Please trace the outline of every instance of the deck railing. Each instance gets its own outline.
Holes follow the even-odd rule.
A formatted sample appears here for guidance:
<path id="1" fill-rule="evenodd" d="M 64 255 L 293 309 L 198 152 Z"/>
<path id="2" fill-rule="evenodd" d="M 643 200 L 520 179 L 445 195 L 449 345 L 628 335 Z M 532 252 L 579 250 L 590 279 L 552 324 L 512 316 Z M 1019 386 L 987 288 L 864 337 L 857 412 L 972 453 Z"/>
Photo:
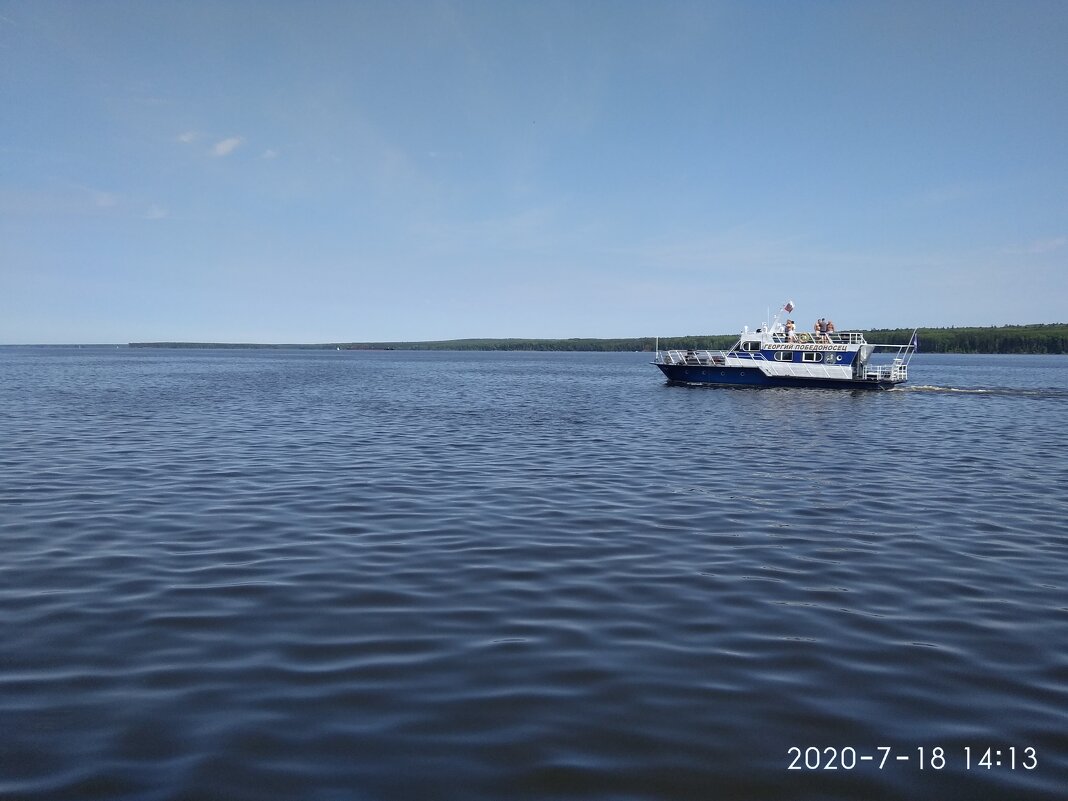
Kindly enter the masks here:
<path id="1" fill-rule="evenodd" d="M 772 341 L 776 343 L 819 344 L 844 344 L 848 345 L 859 344 L 866 344 L 862 332 L 834 332 L 823 334 L 812 332 L 796 332 L 792 338 L 788 338 L 785 333 L 777 333 L 771 335 Z"/>
<path id="2" fill-rule="evenodd" d="M 908 366 L 907 361 L 903 358 L 895 358 L 890 365 L 867 365 L 864 374 L 865 379 L 879 381 L 907 381 Z"/>
<path id="3" fill-rule="evenodd" d="M 725 364 L 725 354 L 721 351 L 714 352 L 706 350 L 697 351 L 668 350 L 659 352 L 661 363 L 672 365 L 680 365 L 687 364 L 695 366 L 712 366 Z"/>

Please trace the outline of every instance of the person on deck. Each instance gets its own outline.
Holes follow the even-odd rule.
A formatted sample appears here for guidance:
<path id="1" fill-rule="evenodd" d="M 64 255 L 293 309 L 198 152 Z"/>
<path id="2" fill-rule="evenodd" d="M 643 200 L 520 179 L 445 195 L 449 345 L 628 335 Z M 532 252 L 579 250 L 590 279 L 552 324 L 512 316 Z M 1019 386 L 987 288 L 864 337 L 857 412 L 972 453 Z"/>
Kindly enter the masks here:
<path id="1" fill-rule="evenodd" d="M 828 342 L 829 340 L 827 335 L 828 331 L 828 321 L 824 318 L 821 317 L 817 322 L 814 331 L 819 336 L 815 338 L 821 342 Z"/>

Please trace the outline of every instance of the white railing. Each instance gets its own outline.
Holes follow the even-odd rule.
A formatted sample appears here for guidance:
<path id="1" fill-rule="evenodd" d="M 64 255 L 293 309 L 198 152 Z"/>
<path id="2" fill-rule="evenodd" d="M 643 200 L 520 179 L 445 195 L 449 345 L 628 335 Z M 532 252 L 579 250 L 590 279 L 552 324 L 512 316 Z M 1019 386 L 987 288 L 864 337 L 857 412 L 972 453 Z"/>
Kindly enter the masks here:
<path id="1" fill-rule="evenodd" d="M 903 358 L 895 358 L 891 364 L 887 365 L 868 365 L 865 370 L 864 377 L 869 380 L 886 381 L 907 381 L 908 364 Z"/>
<path id="2" fill-rule="evenodd" d="M 867 344 L 861 332 L 833 332 L 826 334 L 811 332 L 796 332 L 791 339 L 781 332 L 777 332 L 770 335 L 773 343 L 818 344 L 837 344 L 854 345 Z"/>
<path id="3" fill-rule="evenodd" d="M 659 353 L 661 363 L 672 365 L 715 366 L 723 366 L 726 362 L 724 352 L 720 351 L 713 352 L 708 350 L 696 351 L 666 350 Z"/>
<path id="4" fill-rule="evenodd" d="M 765 342 L 780 344 L 808 344 L 859 345 L 866 344 L 863 335 L 859 332 L 834 332 L 826 335 L 806 332 L 798 332 L 789 339 L 781 333 L 765 334 Z M 721 365 L 728 353 L 722 350 L 718 351 L 701 350 L 695 351 L 683 350 L 658 351 L 661 363 L 672 364 L 688 364 L 699 366 Z M 732 350 L 728 354 L 733 357 L 740 355 L 744 358 L 762 359 L 766 358 L 758 351 Z"/>

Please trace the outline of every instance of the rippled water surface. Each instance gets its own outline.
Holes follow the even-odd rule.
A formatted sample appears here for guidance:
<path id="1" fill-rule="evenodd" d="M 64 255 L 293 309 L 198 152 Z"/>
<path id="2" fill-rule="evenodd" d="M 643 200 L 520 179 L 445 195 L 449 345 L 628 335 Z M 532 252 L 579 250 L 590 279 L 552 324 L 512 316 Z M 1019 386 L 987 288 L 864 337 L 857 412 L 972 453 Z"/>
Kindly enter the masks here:
<path id="1" fill-rule="evenodd" d="M 22 799 L 729 799 L 1064 798 L 1068 766 L 1068 358 L 918 355 L 909 388 L 883 392 L 696 389 L 666 385 L 647 354 L 503 354 L 3 348 L 0 356 L 0 798 Z"/>

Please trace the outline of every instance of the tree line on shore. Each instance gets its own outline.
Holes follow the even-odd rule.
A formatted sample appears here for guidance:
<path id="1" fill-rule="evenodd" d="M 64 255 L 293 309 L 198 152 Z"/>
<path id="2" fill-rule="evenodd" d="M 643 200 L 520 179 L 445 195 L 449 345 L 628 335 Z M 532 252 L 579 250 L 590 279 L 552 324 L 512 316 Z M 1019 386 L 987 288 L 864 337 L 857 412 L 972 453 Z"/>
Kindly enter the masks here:
<path id="1" fill-rule="evenodd" d="M 997 327 L 967 327 L 921 328 L 916 331 L 920 351 L 939 353 L 1039 354 L 1068 354 L 1068 324 L 1037 324 L 1033 325 L 1008 325 Z M 868 342 L 907 342 L 913 331 L 905 329 L 878 329 L 864 332 Z"/>
<path id="2" fill-rule="evenodd" d="M 652 352 L 658 344 L 653 336 L 609 339 L 589 338 L 550 339 L 480 338 L 416 342 L 365 342 L 277 345 L 166 342 L 130 343 L 132 347 L 196 348 L 284 348 L 366 350 L 440 350 L 527 351 Z M 920 352 L 1014 354 L 1068 354 L 1068 324 L 1036 324 L 993 327 L 953 327 L 916 329 Z M 737 339 L 737 334 L 723 335 L 700 335 L 658 338 L 660 350 L 716 350 L 729 348 Z M 912 335 L 912 329 L 865 329 L 864 334 L 869 343 L 906 344 Z"/>

